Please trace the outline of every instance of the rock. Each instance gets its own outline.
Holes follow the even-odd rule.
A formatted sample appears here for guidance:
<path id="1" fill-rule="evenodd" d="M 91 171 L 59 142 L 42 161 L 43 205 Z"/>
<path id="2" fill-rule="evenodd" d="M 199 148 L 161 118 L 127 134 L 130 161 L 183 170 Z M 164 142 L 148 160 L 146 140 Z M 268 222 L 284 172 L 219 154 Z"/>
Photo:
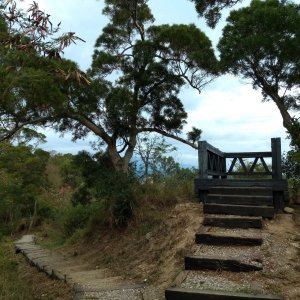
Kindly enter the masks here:
<path id="1" fill-rule="evenodd" d="M 259 294 L 263 294 L 264 292 L 263 288 L 262 288 L 261 284 L 254 282 L 250 284 L 252 292 L 253 293 L 256 295 Z"/>
<path id="2" fill-rule="evenodd" d="M 300 245 L 297 243 L 291 243 L 292 246 L 298 249 L 300 249 Z"/>
<path id="3" fill-rule="evenodd" d="M 286 207 L 282 210 L 286 213 L 288 214 L 292 214 L 296 211 L 294 209 L 289 207 Z"/>
<path id="4" fill-rule="evenodd" d="M 152 236 L 152 233 L 150 232 L 148 232 L 145 237 L 146 237 L 147 240 L 150 241 Z"/>

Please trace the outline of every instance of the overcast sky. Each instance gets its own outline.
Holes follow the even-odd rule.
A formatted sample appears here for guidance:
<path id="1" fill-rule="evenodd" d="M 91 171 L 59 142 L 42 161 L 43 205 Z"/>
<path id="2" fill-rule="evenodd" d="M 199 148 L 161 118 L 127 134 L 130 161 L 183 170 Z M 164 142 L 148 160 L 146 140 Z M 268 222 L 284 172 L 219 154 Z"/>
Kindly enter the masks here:
<path id="1" fill-rule="evenodd" d="M 246 81 L 227 75 L 219 78 L 204 89 L 201 94 L 190 88 L 184 88 L 181 93 L 182 99 L 189 116 L 184 132 L 188 131 L 193 126 L 203 129 L 202 140 L 206 140 L 216 147 L 226 152 L 257 151 L 268 151 L 270 147 L 270 138 L 275 137 L 282 137 L 282 148 L 285 152 L 289 145 L 279 112 L 273 102 L 261 103 L 261 93 L 252 89 L 251 85 Z M 65 52 L 64 57 L 69 58 L 77 62 L 84 71 L 90 66 L 95 40 L 101 33 L 102 28 L 106 25 L 107 20 L 101 13 L 104 4 L 104 0 L 34 0 L 39 3 L 41 9 L 50 14 L 53 23 L 62 22 L 61 27 L 63 32 L 72 31 L 87 42 L 71 46 Z M 198 18 L 193 5 L 189 0 L 150 0 L 149 5 L 158 24 L 165 23 L 194 23 L 209 36 L 215 47 L 220 38 L 225 17 L 214 30 L 209 29 L 203 20 Z M 42 147 L 48 150 L 54 150 L 60 152 L 70 152 L 75 153 L 81 150 L 91 150 L 88 140 L 79 141 L 75 143 L 71 142 L 71 138 L 66 135 L 60 139 L 56 133 L 47 132 L 48 142 Z M 188 146 L 171 141 L 179 150 L 175 157 L 182 163 L 189 165 L 197 165 L 197 152 Z M 25 5 L 33 1 L 26 0 Z M 251 2 L 247 0 L 244 4 Z"/>

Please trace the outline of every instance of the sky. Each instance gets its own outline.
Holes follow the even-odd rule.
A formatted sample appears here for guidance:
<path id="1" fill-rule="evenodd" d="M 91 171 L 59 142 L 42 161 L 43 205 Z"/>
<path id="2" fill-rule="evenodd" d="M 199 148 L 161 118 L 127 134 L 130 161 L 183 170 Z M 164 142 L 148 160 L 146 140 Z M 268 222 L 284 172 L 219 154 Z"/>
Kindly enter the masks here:
<path id="1" fill-rule="evenodd" d="M 282 125 L 282 119 L 276 105 L 272 102 L 261 102 L 262 97 L 260 91 L 254 90 L 250 84 L 244 80 L 230 75 L 223 75 L 204 88 L 201 94 L 191 88 L 183 88 L 181 95 L 182 101 L 188 114 L 187 124 L 184 128 L 183 135 L 193 126 L 202 129 L 203 133 L 201 139 L 206 141 L 225 152 L 264 151 L 270 151 L 272 137 L 281 137 L 283 151 L 288 151 L 289 142 L 286 138 L 287 134 Z M 54 24 L 61 23 L 62 32 L 75 32 L 77 36 L 85 40 L 85 43 L 78 42 L 65 50 L 64 57 L 76 61 L 82 70 L 87 70 L 91 63 L 95 41 L 108 21 L 101 13 L 105 0 L 35 0 L 39 5 L 41 9 L 51 15 L 51 20 Z M 166 24 L 181 23 L 188 24 L 193 23 L 211 39 L 214 47 L 216 47 L 224 26 L 227 12 L 214 30 L 206 26 L 204 20 L 198 18 L 193 4 L 188 0 L 150 0 L 149 5 L 156 20 L 156 24 Z M 40 147 L 45 149 L 65 153 L 69 152 L 76 153 L 81 150 L 92 151 L 90 141 L 92 137 L 72 143 L 70 134 L 60 138 L 58 133 L 47 131 L 46 133 L 48 142 Z M 177 147 L 175 158 L 184 165 L 189 165 L 197 166 L 198 160 L 196 150 L 188 146 L 172 140 L 167 141 Z M 25 0 L 22 5 L 26 6 L 33 1 Z M 246 5 L 251 1 L 247 0 L 242 3 Z"/>

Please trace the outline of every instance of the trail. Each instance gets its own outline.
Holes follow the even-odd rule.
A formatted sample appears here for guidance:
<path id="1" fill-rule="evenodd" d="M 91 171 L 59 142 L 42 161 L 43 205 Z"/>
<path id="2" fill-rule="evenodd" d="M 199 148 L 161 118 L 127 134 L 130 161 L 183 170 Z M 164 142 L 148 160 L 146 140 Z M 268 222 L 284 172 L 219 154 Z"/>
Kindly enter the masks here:
<path id="1" fill-rule="evenodd" d="M 152 287 L 139 285 L 136 285 L 132 282 L 124 280 L 123 278 L 114 274 L 108 268 L 99 268 L 91 269 L 88 265 L 80 263 L 74 258 L 69 258 L 57 253 L 43 248 L 35 243 L 35 235 L 25 235 L 20 240 L 15 241 L 16 253 L 22 253 L 27 259 L 30 264 L 35 266 L 39 270 L 48 274 L 51 278 L 55 278 L 64 281 L 71 286 L 74 292 L 73 299 L 77 300 L 86 299 L 97 299 L 102 300 L 106 299 L 117 300 L 152 300 L 159 299 L 158 290 Z"/>

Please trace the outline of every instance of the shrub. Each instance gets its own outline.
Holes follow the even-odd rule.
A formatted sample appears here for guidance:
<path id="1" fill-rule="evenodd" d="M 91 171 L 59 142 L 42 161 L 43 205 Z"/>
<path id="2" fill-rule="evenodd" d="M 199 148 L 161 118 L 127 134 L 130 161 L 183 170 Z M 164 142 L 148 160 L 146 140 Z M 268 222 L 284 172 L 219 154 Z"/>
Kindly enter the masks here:
<path id="1" fill-rule="evenodd" d="M 76 205 L 78 206 L 71 206 L 61 212 L 61 224 L 62 222 L 64 236 L 67 238 L 72 236 L 75 232 L 77 229 L 81 229 L 85 227 L 88 221 L 90 215 L 90 211 L 87 207 L 80 205 Z"/>
<path id="2" fill-rule="evenodd" d="M 80 152 L 73 160 L 74 164 L 81 170 L 84 183 L 77 189 L 73 195 L 72 200 L 72 205 L 86 205 L 93 202 L 99 203 L 98 209 L 101 216 L 101 222 L 115 226 L 121 227 L 126 225 L 128 221 L 133 215 L 133 210 L 137 202 L 137 181 L 135 177 L 132 173 L 126 174 L 115 170 L 107 154 L 102 152 L 99 152 L 93 155 L 89 154 L 86 152 Z"/>

